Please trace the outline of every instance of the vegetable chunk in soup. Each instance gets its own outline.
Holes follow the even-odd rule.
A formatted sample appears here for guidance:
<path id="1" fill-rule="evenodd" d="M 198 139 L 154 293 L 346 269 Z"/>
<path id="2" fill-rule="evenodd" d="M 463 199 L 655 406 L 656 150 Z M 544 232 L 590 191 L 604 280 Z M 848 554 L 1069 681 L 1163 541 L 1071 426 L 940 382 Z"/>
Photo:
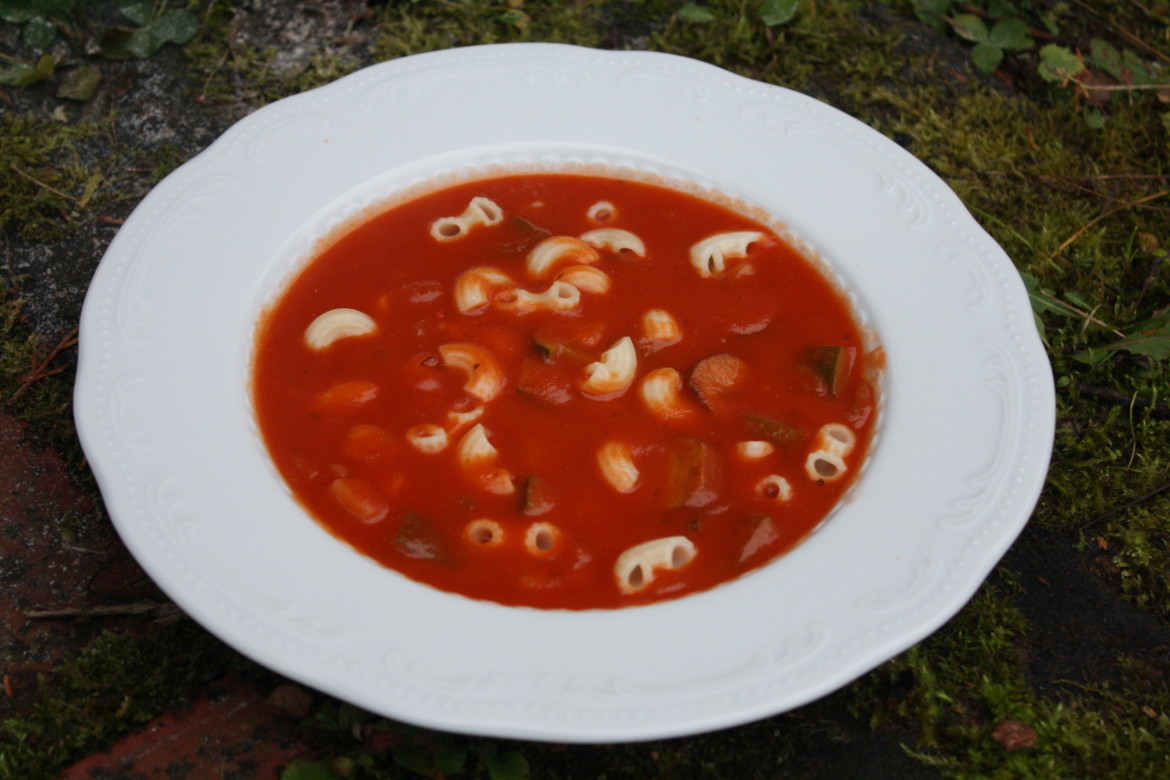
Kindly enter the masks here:
<path id="1" fill-rule="evenodd" d="M 345 231 L 304 268 L 264 315 L 257 330 L 252 383 L 255 412 L 272 460 L 307 513 L 351 547 L 407 577 L 442 590 L 508 605 L 573 609 L 626 607 L 702 591 L 763 565 L 794 546 L 829 513 L 855 478 L 874 433 L 874 360 L 846 301 L 813 265 L 766 226 L 726 206 L 653 183 L 579 174 L 517 174 L 463 183 L 407 200 Z"/>

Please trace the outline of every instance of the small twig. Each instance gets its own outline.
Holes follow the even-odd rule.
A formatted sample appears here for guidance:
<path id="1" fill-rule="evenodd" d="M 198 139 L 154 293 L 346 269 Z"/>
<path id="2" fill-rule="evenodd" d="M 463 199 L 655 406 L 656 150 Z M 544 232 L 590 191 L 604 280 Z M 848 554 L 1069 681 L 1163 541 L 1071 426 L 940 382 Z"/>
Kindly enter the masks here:
<path id="1" fill-rule="evenodd" d="M 206 93 L 211 81 L 225 62 L 230 53 L 230 49 L 226 49 L 219 60 L 211 70 L 203 84 L 196 102 L 202 103 L 206 101 Z"/>
<path id="2" fill-rule="evenodd" d="M 133 602 L 124 604 L 86 607 L 68 607 L 52 609 L 36 609 L 25 611 L 25 617 L 36 620 L 43 619 L 66 619 L 100 617 L 114 617 L 152 615 L 159 621 L 171 620 L 182 616 L 182 611 L 174 603 L 148 602 Z"/>
<path id="3" fill-rule="evenodd" d="M 1075 179 L 1090 180 L 1131 179 L 1135 180 L 1148 179 L 1155 179 L 1164 180 L 1167 174 L 1156 174 L 1118 173 L 1116 174 L 1092 174 L 1057 177 L 1045 176 L 1041 178 L 1049 178 L 1067 181 L 1071 181 Z"/>
<path id="4" fill-rule="evenodd" d="M 52 369 L 47 368 L 63 351 L 78 344 L 78 328 L 74 327 L 69 333 L 64 336 L 43 360 L 32 368 L 24 377 L 22 384 L 9 397 L 5 403 L 11 404 L 18 399 L 37 381 L 64 372 L 65 366 Z"/>
<path id="5" fill-rule="evenodd" d="M 1170 482 L 1166 482 L 1150 491 L 1122 505 L 1113 508 L 1095 517 L 1081 525 L 1079 530 L 1083 532 L 1116 515 L 1128 510 L 1153 498 L 1169 490 L 1170 490 Z"/>
<path id="6" fill-rule="evenodd" d="M 1081 394 L 1102 401 L 1113 404 L 1130 406 L 1135 409 L 1149 410 L 1149 414 L 1153 419 L 1162 420 L 1170 420 L 1170 407 L 1162 403 L 1156 403 L 1150 399 L 1111 389 L 1081 383 L 1076 386 Z"/>
<path id="7" fill-rule="evenodd" d="M 1123 91 L 1146 90 L 1163 90 L 1170 89 L 1170 84 L 1163 83 L 1157 84 L 1086 84 L 1080 80 L 1073 77 L 1071 81 L 1086 91 Z"/>
<path id="8" fill-rule="evenodd" d="M 1124 337 L 1126 333 L 1099 319 L 1095 316 L 1095 312 L 1101 307 L 1097 306 L 1091 311 L 1087 312 L 1080 308 L 1056 297 L 1042 290 L 1038 290 L 1036 295 L 1045 299 L 1066 312 L 1085 318 L 1086 323 L 1092 323 L 1107 329 L 1119 337 Z"/>
<path id="9" fill-rule="evenodd" d="M 1111 19 L 1107 19 L 1108 23 L 1116 29 L 1120 35 L 1138 47 L 1146 50 L 1164 61 L 1170 62 L 1170 57 L 1144 41 Z M 1100 11 L 1082 0 L 1073 0 L 1076 4 L 1080 6 L 1093 16 L 1104 18 L 1104 14 Z"/>
<path id="10" fill-rule="evenodd" d="M 77 199 L 41 181 L 24 171 L 14 164 L 10 164 L 11 169 L 18 174 L 41 187 L 70 201 L 77 202 Z"/>
<path id="11" fill-rule="evenodd" d="M 1048 259 L 1054 258 L 1062 252 L 1088 230 L 1101 221 L 1119 212 L 1142 204 L 1170 194 L 1170 190 L 1163 190 L 1132 201 L 1127 201 L 1099 215 L 1088 222 L 1070 236 L 1055 250 L 1050 254 Z"/>

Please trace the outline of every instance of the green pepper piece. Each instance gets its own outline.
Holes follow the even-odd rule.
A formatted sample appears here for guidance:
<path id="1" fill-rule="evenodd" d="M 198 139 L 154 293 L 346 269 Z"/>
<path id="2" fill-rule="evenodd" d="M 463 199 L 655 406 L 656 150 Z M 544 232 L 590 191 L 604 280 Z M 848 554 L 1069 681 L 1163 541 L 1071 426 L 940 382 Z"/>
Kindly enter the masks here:
<path id="1" fill-rule="evenodd" d="M 712 446 L 701 440 L 690 437 L 682 437 L 671 442 L 668 449 L 669 459 L 669 468 L 667 480 L 667 507 L 673 509 L 685 506 L 700 507 L 709 504 L 718 497 L 721 484 L 721 462 L 718 454 Z"/>
<path id="2" fill-rule="evenodd" d="M 755 437 L 778 444 L 786 444 L 796 441 L 800 438 L 801 432 L 799 428 L 781 422 L 771 417 L 760 413 L 751 412 L 743 414 L 741 421 L 748 432 Z"/>
<path id="3" fill-rule="evenodd" d="M 846 381 L 852 361 L 852 350 L 837 346 L 826 345 L 812 348 L 807 353 L 808 364 L 819 380 L 826 394 L 835 397 Z"/>
<path id="4" fill-rule="evenodd" d="M 407 512 L 403 516 L 394 541 L 395 547 L 407 557 L 438 562 L 445 558 L 446 554 L 440 534 L 431 521 L 423 515 L 413 512 Z"/>

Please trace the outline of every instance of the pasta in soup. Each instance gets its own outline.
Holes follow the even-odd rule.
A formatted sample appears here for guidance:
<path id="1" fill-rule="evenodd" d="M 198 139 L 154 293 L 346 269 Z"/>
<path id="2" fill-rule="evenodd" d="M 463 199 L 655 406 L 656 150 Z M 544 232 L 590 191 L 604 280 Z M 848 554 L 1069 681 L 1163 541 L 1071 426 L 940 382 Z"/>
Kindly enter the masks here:
<path id="1" fill-rule="evenodd" d="M 655 183 L 572 173 L 519 173 L 458 184 L 410 198 L 346 230 L 305 266 L 261 318 L 255 342 L 252 391 L 259 427 L 275 465 L 308 513 L 351 547 L 407 577 L 445 591 L 509 605 L 568 609 L 615 608 L 674 598 L 727 582 L 791 549 L 832 510 L 855 479 L 873 436 L 877 350 L 870 350 L 848 304 L 815 266 L 767 226 L 729 206 Z"/>

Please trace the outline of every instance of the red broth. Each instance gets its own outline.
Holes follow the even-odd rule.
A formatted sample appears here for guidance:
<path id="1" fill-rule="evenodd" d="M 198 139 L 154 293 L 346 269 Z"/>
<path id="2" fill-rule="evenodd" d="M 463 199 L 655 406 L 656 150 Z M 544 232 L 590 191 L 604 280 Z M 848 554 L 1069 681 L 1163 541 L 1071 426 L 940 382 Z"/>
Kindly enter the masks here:
<path id="1" fill-rule="evenodd" d="M 299 503 L 329 531 L 365 555 L 414 580 L 472 598 L 540 608 L 616 608 L 683 596 L 733 579 L 791 549 L 829 513 L 855 478 L 871 440 L 875 415 L 874 360 L 846 301 L 807 260 L 768 228 L 720 204 L 650 183 L 581 174 L 515 174 L 448 187 L 394 206 L 347 231 L 312 260 L 262 318 L 256 340 L 252 388 L 259 426 L 271 456 Z M 629 231 L 644 243 L 643 253 L 603 245 L 583 262 L 560 261 L 540 280 L 528 255 L 550 236 L 578 237 L 601 227 Z M 320 314 L 344 307 L 367 314 L 375 330 L 310 348 L 305 331 Z M 731 247 L 718 274 L 690 260 L 692 246 L 713 234 L 759 232 L 741 255 Z M 615 390 L 585 383 L 591 372 L 613 369 L 605 353 L 625 336 L 632 344 L 637 366 L 614 369 L 629 384 Z M 546 292 L 558 278 L 581 280 L 571 308 L 516 310 L 519 300 Z M 638 559 L 639 571 L 614 572 L 622 552 L 657 538 L 675 540 L 657 562 Z M 641 390 L 648 373 L 674 368 L 682 386 L 653 407 Z M 436 226 L 441 242 L 430 233 L 437 220 L 463 215 L 473 198 L 487 198 L 494 224 Z M 810 452 L 823 451 L 825 426 L 854 444 L 847 454 L 810 464 Z M 667 311 L 680 333 L 675 341 L 647 329 L 647 310 Z M 445 448 L 426 453 L 412 435 L 422 430 L 448 440 Z M 476 307 L 454 293 L 459 280 L 483 293 Z M 490 450 L 464 441 L 477 425 Z M 584 290 L 602 277 L 610 284 L 605 293 Z M 492 267 L 482 285 L 468 271 Z M 494 367 L 485 389 L 471 380 Z M 474 345 L 470 353 L 452 353 L 450 345 Z M 622 457 L 599 461 L 602 450 Z"/>

